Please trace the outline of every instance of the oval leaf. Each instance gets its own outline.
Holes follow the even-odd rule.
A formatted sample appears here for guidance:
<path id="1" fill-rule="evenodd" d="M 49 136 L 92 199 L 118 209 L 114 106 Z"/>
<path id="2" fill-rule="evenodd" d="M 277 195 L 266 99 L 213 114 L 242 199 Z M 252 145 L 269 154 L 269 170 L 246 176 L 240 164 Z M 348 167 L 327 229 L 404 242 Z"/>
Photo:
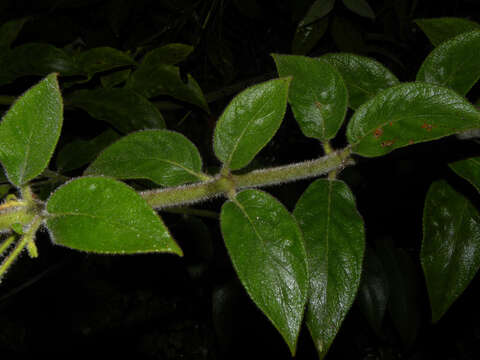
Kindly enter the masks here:
<path id="1" fill-rule="evenodd" d="M 341 76 L 335 68 L 323 60 L 293 55 L 273 55 L 279 75 L 283 77 L 292 75 L 292 80 L 288 96 L 289 101 L 296 119 L 300 126 L 305 136 L 315 138 L 325 142 L 334 137 L 342 125 L 347 109 L 348 98 L 347 89 Z"/>
<path id="2" fill-rule="evenodd" d="M 418 83 L 405 83 L 385 90 L 363 105 L 355 113 L 347 126 L 347 137 L 354 153 L 368 157 L 380 156 L 388 153 L 398 148 L 421 142 L 433 140 L 467 130 L 480 127 L 480 113 L 468 102 L 452 90 L 434 84 Z"/>
<path id="3" fill-rule="evenodd" d="M 57 74 L 51 74 L 29 90 L 17 100 L 3 118 L 0 124 L 0 161 L 3 165 L 10 182 L 19 187 L 39 175 L 47 166 L 59 138 L 63 120 L 63 103 L 57 80 Z"/>
<path id="4" fill-rule="evenodd" d="M 311 184 L 301 197 L 296 205 L 294 213 L 304 237 L 309 271 L 309 293 L 306 314 L 306 323 L 321 359 L 325 356 L 355 298 L 360 281 L 365 244 L 364 227 L 363 221 L 356 208 L 354 197 L 347 185 L 341 181 L 320 179 Z"/>
<path id="5" fill-rule="evenodd" d="M 105 149 L 93 163 L 86 169 L 85 174 L 94 175 L 102 174 L 120 179 L 148 179 L 158 184 L 166 186 L 174 186 L 205 179 L 201 172 L 202 168 L 202 161 L 196 146 L 180 133 L 164 130 L 146 130 L 127 135 Z"/>
<path id="6" fill-rule="evenodd" d="M 150 128 L 164 128 L 165 124 L 164 120 L 159 110 L 149 101 L 144 97 L 134 92 L 125 89 L 111 88 L 103 88 L 105 89 L 85 90 L 80 90 L 73 93 L 68 97 L 68 103 L 73 106 L 80 108 L 88 112 L 94 118 L 107 122 L 120 131 L 126 133 L 141 129 Z"/>
<path id="7" fill-rule="evenodd" d="M 478 54 L 480 54 L 480 31 L 474 31 L 465 33 L 443 43 L 433 50 L 425 60 L 422 65 L 417 75 L 417 80 L 440 85 L 452 88 L 461 95 L 465 95 L 480 78 L 480 61 L 478 61 Z"/>
<path id="8" fill-rule="evenodd" d="M 191 53 L 194 49 L 192 46 L 184 44 L 176 43 L 171 43 L 152 50 L 145 55 L 142 61 L 142 66 L 154 66 L 157 64 L 165 64 L 174 65 L 187 59 L 187 58 Z"/>
<path id="9" fill-rule="evenodd" d="M 322 55 L 321 59 L 325 60 L 335 67 L 340 73 L 344 80 L 348 90 L 349 105 L 352 109 L 356 109 L 361 105 L 376 95 L 380 91 L 400 83 L 396 76 L 380 63 L 370 58 L 353 54 L 342 53 Z"/>
<path id="10" fill-rule="evenodd" d="M 250 87 L 234 97 L 222 114 L 217 123 L 214 134 L 214 151 L 218 159 L 224 163 L 224 167 L 236 170 L 246 166 L 255 156 L 271 139 L 278 129 L 283 119 L 286 109 L 288 90 L 291 78 L 283 78 L 269 81 Z"/>
<path id="11" fill-rule="evenodd" d="M 247 190 L 239 193 L 234 201 L 229 201 L 224 204 L 221 211 L 221 228 L 224 240 L 236 271 L 243 285 L 254 302 L 271 321 L 285 339 L 293 355 L 295 350 L 306 301 L 308 283 L 306 261 L 306 256 L 301 233 L 292 215 L 275 199 L 266 193 L 256 190 Z"/>
<path id="12" fill-rule="evenodd" d="M 420 257 L 427 285 L 432 311 L 432 321 L 437 322 L 465 289 L 476 274 L 480 266 L 480 214 L 471 202 L 466 197 L 455 191 L 446 181 L 436 181 L 430 188 L 426 198 L 423 219 L 423 229 L 424 233 Z"/>
<path id="13" fill-rule="evenodd" d="M 317 21 L 330 13 L 334 6 L 336 0 L 315 0 L 308 10 L 304 18 L 300 22 L 299 26 L 305 26 Z"/>
<path id="14" fill-rule="evenodd" d="M 99 47 L 97 48 L 90 49 L 79 54 L 75 58 L 75 60 L 84 73 L 89 77 L 93 76 L 96 73 L 105 71 L 124 66 L 137 64 L 130 56 L 119 50 L 109 47 Z"/>
<path id="15" fill-rule="evenodd" d="M 375 14 L 370 6 L 366 0 L 343 0 L 343 4 L 350 10 L 358 15 L 369 18 L 370 19 L 375 19 Z"/>
<path id="16" fill-rule="evenodd" d="M 182 255 L 182 252 L 155 211 L 149 206 L 141 196 L 125 184 L 109 178 L 101 177 L 85 177 L 76 179 L 58 188 L 48 200 L 46 209 L 49 215 L 46 223 L 54 243 L 78 250 L 109 254 L 121 254 L 155 252 L 169 252 Z"/>
<path id="17" fill-rule="evenodd" d="M 480 192 L 480 157 L 473 157 L 475 158 L 470 158 L 454 162 L 449 164 L 449 167 L 458 175 L 465 179 L 469 182 Z"/>
<path id="18" fill-rule="evenodd" d="M 422 19 L 416 19 L 414 21 L 426 35 L 435 47 L 441 43 L 458 35 L 467 32 L 475 30 L 480 30 L 480 24 L 476 23 L 476 22 L 461 18 L 447 17 L 442 18 Z"/>
<path id="19" fill-rule="evenodd" d="M 299 25 L 296 30 L 292 44 L 292 53 L 294 54 L 303 55 L 308 54 L 325 34 L 327 30 L 329 21 L 328 20 L 328 16 L 308 25 L 301 26 Z"/>

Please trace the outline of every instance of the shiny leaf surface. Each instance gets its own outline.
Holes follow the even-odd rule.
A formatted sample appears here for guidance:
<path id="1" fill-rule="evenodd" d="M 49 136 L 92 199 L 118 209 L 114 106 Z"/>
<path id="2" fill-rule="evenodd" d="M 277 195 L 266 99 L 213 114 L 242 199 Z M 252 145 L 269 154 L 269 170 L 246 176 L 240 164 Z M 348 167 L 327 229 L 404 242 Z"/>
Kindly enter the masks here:
<path id="1" fill-rule="evenodd" d="M 471 104 L 452 90 L 437 85 L 420 83 L 406 83 L 384 90 L 359 108 L 352 117 L 347 128 L 347 138 L 353 149 L 354 153 L 368 157 L 380 156 L 388 153 L 398 148 L 421 142 L 433 140 L 467 130 L 480 127 L 480 112 L 474 108 Z"/>
<path id="2" fill-rule="evenodd" d="M 343 78 L 348 89 L 349 107 L 356 109 L 361 105 L 376 95 L 380 91 L 399 84 L 397 77 L 381 64 L 373 59 L 353 54 L 343 53 L 335 53 L 322 56 L 321 59 L 325 60 L 335 67 L 339 71 Z"/>
<path id="3" fill-rule="evenodd" d="M 464 33 L 450 40 L 446 41 L 433 50 L 425 60 L 422 65 L 417 75 L 417 80 L 449 87 L 456 91 L 461 95 L 465 95 L 480 78 L 480 63 L 478 60 L 478 54 L 480 54 L 480 31 L 474 31 L 472 32 Z"/>
<path id="4" fill-rule="evenodd" d="M 480 192 L 480 157 L 474 157 L 454 162 L 449 164 L 449 167 L 458 175 L 465 179 L 469 182 Z"/>
<path id="5" fill-rule="evenodd" d="M 437 322 L 444 314 L 452 304 L 463 292 L 477 272 L 480 266 L 480 214 L 471 202 L 465 196 L 455 191 L 446 181 L 436 181 L 430 188 L 426 197 L 423 220 L 423 228 L 424 234 L 420 256 L 429 295 L 432 312 L 432 321 Z"/>
<path id="6" fill-rule="evenodd" d="M 246 166 L 274 135 L 278 129 L 285 115 L 290 78 L 283 78 L 269 81 L 250 87 L 233 98 L 220 117 L 217 123 L 214 134 L 214 151 L 218 159 L 223 162 L 225 167 L 236 170 Z"/>
<path id="7" fill-rule="evenodd" d="M 154 252 L 168 252 L 182 255 L 182 252 L 155 211 L 147 204 L 145 200 L 132 189 L 125 184 L 106 177 L 84 177 L 75 179 L 58 188 L 47 201 L 47 209 L 49 216 L 46 223 L 54 243 L 78 250 L 92 252 L 110 254 L 124 254 Z"/>
<path id="8" fill-rule="evenodd" d="M 30 89 L 15 102 L 3 118 L 0 124 L 0 160 L 11 183 L 17 186 L 21 186 L 39 175 L 47 166 L 59 138 L 63 120 L 63 104 L 56 74 L 51 74 Z"/>
<path id="9" fill-rule="evenodd" d="M 310 185 L 300 198 L 295 208 L 294 213 L 304 236 L 309 272 L 309 291 L 306 315 L 306 323 L 321 359 L 325 356 L 355 298 L 360 281 L 365 243 L 364 228 L 363 221 L 356 208 L 354 197 L 347 185 L 341 181 L 320 179 Z"/>
<path id="10" fill-rule="evenodd" d="M 292 354 L 295 353 L 296 345 L 306 301 L 308 282 L 306 256 L 301 233 L 294 218 L 276 199 L 264 192 L 256 190 L 248 190 L 238 193 L 235 202 L 229 201 L 223 205 L 220 220 L 223 237 L 235 269 L 243 285 L 254 302 L 271 321 L 281 334 L 288 345 Z"/>
<path id="11" fill-rule="evenodd" d="M 201 172 L 202 161 L 196 146 L 180 133 L 164 130 L 144 130 L 127 135 L 105 149 L 87 169 L 84 174 L 93 175 L 105 175 L 121 179 L 148 179 L 158 184 L 166 186 L 174 186 L 203 179 Z"/>
<path id="12" fill-rule="evenodd" d="M 126 133 L 136 130 L 148 128 L 165 128 L 165 123 L 163 117 L 157 108 L 149 101 L 144 97 L 134 92 L 125 89 L 111 88 L 106 89 L 84 90 L 80 90 L 73 93 L 68 97 L 68 104 L 82 109 L 88 112 L 94 118 L 107 122 L 120 131 Z"/>
<path id="13" fill-rule="evenodd" d="M 292 76 L 288 99 L 293 111 L 296 120 L 305 136 L 315 138 L 325 142 L 334 137 L 340 128 L 344 120 L 347 109 L 348 96 L 346 86 L 339 72 L 332 66 L 323 60 L 293 55 L 273 55 L 279 76 Z"/>
<path id="14" fill-rule="evenodd" d="M 480 30 L 480 24 L 476 23 L 476 22 L 461 18 L 449 17 L 442 17 L 444 18 L 421 19 L 413 21 L 419 26 L 429 39 L 434 46 L 437 46 L 443 42 L 456 36 L 463 33 L 475 30 Z"/>

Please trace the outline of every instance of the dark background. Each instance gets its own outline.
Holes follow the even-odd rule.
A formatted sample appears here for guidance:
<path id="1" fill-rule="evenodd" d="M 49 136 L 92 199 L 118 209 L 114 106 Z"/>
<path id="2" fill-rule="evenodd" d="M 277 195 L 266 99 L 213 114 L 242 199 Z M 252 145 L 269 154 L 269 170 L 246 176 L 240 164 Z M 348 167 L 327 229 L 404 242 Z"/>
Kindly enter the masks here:
<path id="1" fill-rule="evenodd" d="M 169 255 L 103 256 L 76 252 L 52 245 L 45 231 L 38 235 L 40 258 L 33 260 L 24 255 L 8 273 L 0 288 L 0 357 L 5 358 L 28 356 L 39 353 L 77 358 L 94 356 L 134 356 L 147 359 L 197 359 L 290 358 L 288 349 L 275 329 L 249 299 L 236 277 L 223 244 L 217 219 L 167 213 L 161 213 L 163 218 L 185 253 L 184 259 Z M 194 44 L 195 50 L 181 69 L 192 74 L 206 93 L 259 76 L 269 77 L 275 70 L 270 53 L 290 54 L 297 25 L 311 1 L 250 1 L 204 0 L 35 1 L 1 0 L 0 5 L 0 23 L 24 16 L 32 16 L 13 46 L 31 42 L 46 42 L 61 48 L 78 42 L 87 49 L 105 45 L 132 52 L 174 42 Z M 416 290 L 415 307 L 418 311 L 420 323 L 415 342 L 406 347 L 388 314 L 379 335 L 371 329 L 358 304 L 354 304 L 330 350 L 328 359 L 478 359 L 480 355 L 480 315 L 478 309 L 480 284 L 477 278 L 437 325 L 431 325 L 429 305 L 418 257 L 422 236 L 421 220 L 425 195 L 431 182 L 444 177 L 478 203 L 478 195 L 448 169 L 447 162 L 478 154 L 478 144 L 473 141 L 462 141 L 452 138 L 402 149 L 377 159 L 357 159 L 357 166 L 342 171 L 340 178 L 349 184 L 357 198 L 358 208 L 366 223 L 367 244 L 372 247 L 380 241 L 388 241 L 411 256 L 414 276 L 410 282 Z M 369 0 L 377 19 L 363 18 L 345 8 L 339 0 L 329 15 L 330 24 L 325 34 L 307 55 L 314 56 L 337 51 L 351 52 L 372 57 L 383 63 L 403 81 L 412 81 L 422 61 L 433 48 L 426 37 L 414 23 L 413 19 L 452 16 L 480 21 L 478 0 L 460 1 Z M 212 152 L 211 141 L 215 121 L 233 94 L 229 94 L 210 104 L 212 115 L 188 107 L 165 113 L 168 128 L 182 132 L 199 147 L 207 168 L 215 171 L 219 165 Z M 289 112 L 281 128 L 271 143 L 260 153 L 252 167 L 279 165 L 312 158 L 322 154 L 318 143 L 302 135 Z M 82 112 L 67 114 L 60 144 L 80 136 L 88 139 L 107 127 Z M 291 209 L 310 181 L 299 182 L 267 189 Z M 316 359 L 316 353 L 306 329 L 302 328 L 296 354 L 298 359 Z M 0 88 L 1 95 L 18 95 L 40 78 L 25 77 Z M 217 213 L 223 200 L 214 200 L 195 207 Z M 345 145 L 344 129 L 333 144 L 337 148 Z M 468 94 L 471 101 L 479 99 L 478 85 Z M 188 119 L 179 123 L 186 110 L 193 111 Z M 99 85 L 97 77 L 88 86 Z"/>

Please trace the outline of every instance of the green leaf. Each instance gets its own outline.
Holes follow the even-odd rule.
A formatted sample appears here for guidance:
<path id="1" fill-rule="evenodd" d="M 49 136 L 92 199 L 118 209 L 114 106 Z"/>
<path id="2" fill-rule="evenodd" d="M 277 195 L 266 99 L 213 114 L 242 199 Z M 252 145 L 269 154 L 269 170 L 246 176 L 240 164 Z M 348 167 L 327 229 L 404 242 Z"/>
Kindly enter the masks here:
<path id="1" fill-rule="evenodd" d="M 353 152 L 366 157 L 372 157 L 384 155 L 398 148 L 421 142 L 429 141 L 471 129 L 480 127 L 480 112 L 474 108 L 471 104 L 452 90 L 437 85 L 417 82 L 401 84 L 385 90 L 381 92 L 358 109 L 350 120 L 347 129 L 347 138 L 352 147 Z"/>
<path id="2" fill-rule="evenodd" d="M 375 14 L 370 6 L 366 0 L 342 0 L 344 5 L 350 10 L 358 15 L 371 19 L 375 19 Z"/>
<path id="3" fill-rule="evenodd" d="M 101 83 L 104 88 L 112 88 L 126 82 L 131 72 L 131 69 L 124 69 L 126 70 L 121 70 L 105 75 L 100 78 Z"/>
<path id="4" fill-rule="evenodd" d="M 233 98 L 218 120 L 214 133 L 214 151 L 218 159 L 224 163 L 224 167 L 236 170 L 246 166 L 265 145 L 269 142 L 280 126 L 286 110 L 288 90 L 291 78 L 281 78 L 255 85 L 245 90 Z"/>
<path id="5" fill-rule="evenodd" d="M 340 51 L 345 52 L 358 53 L 362 53 L 366 52 L 366 45 L 363 38 L 365 31 L 356 24 L 346 18 L 338 16 L 335 16 L 331 24 L 331 34 L 335 44 Z"/>
<path id="6" fill-rule="evenodd" d="M 365 254 L 364 265 L 364 269 L 359 289 L 358 299 L 359 305 L 369 324 L 378 336 L 382 336 L 382 323 L 387 307 L 389 296 L 389 286 L 388 279 L 382 264 L 378 257 L 372 249 L 368 248 Z"/>
<path id="7" fill-rule="evenodd" d="M 465 95 L 480 78 L 480 61 L 478 61 L 478 54 L 480 54 L 480 31 L 464 33 L 443 43 L 433 50 L 425 60 L 422 65 L 417 75 L 417 80 L 449 87 L 456 91 L 461 95 Z"/>
<path id="8" fill-rule="evenodd" d="M 312 183 L 297 202 L 294 213 L 304 237 L 309 273 L 309 293 L 306 314 L 306 323 L 321 359 L 325 356 L 355 298 L 360 281 L 365 243 L 364 226 L 363 221 L 356 208 L 354 197 L 347 185 L 341 181 L 320 179 Z"/>
<path id="9" fill-rule="evenodd" d="M 188 74 L 185 82 L 181 79 L 179 67 L 161 63 L 151 63 L 149 60 L 146 64 L 142 63 L 137 70 L 132 73 L 127 82 L 126 88 L 133 90 L 146 97 L 150 98 L 162 95 L 167 95 L 179 100 L 198 106 L 208 112 L 209 110 L 201 88 L 192 76 Z"/>
<path id="10" fill-rule="evenodd" d="M 458 35 L 467 32 L 480 29 L 480 24 L 476 23 L 476 22 L 461 18 L 449 17 L 442 17 L 444 18 L 422 19 L 413 20 L 427 36 L 432 44 L 436 47 L 441 43 Z"/>
<path id="11" fill-rule="evenodd" d="M 0 49 L 2 53 L 10 48 L 11 44 L 15 41 L 19 33 L 23 27 L 26 22 L 30 20 L 29 16 L 22 18 L 16 19 L 6 22 L 0 26 Z"/>
<path id="12" fill-rule="evenodd" d="M 222 207 L 220 220 L 223 237 L 234 267 L 243 285 L 254 302 L 270 320 L 283 337 L 294 356 L 306 301 L 308 282 L 306 256 L 301 233 L 294 218 L 276 199 L 264 192 L 256 190 L 248 190 L 238 193 L 234 201 L 227 201 Z"/>
<path id="13" fill-rule="evenodd" d="M 121 179 L 148 179 L 158 184 L 166 186 L 175 186 L 190 182 L 204 180 L 205 176 L 201 173 L 202 167 L 202 161 L 196 146 L 180 133 L 166 130 L 144 130 L 127 135 L 105 149 L 93 163 L 86 169 L 85 174 L 92 175 L 105 175 Z"/>
<path id="14" fill-rule="evenodd" d="M 449 164 L 449 167 L 458 175 L 465 179 L 469 182 L 480 192 L 480 157 L 474 157 L 454 162 Z"/>
<path id="15" fill-rule="evenodd" d="M 135 65 L 136 63 L 130 56 L 119 50 L 109 47 L 98 47 L 83 52 L 77 55 L 74 59 L 78 65 L 87 76 L 90 77 L 96 73 L 105 71 L 128 65 Z"/>
<path id="16" fill-rule="evenodd" d="M 83 177 L 71 181 L 60 187 L 52 194 L 47 203 L 48 218 L 46 223 L 54 243 L 78 250 L 109 254 L 125 254 L 155 252 L 168 252 L 182 255 L 182 252 L 155 211 L 147 204 L 145 200 L 131 188 L 125 184 L 109 178 L 101 177 Z"/>
<path id="17" fill-rule="evenodd" d="M 428 192 L 425 203 L 423 219 L 423 239 L 420 257 L 427 285 L 432 312 L 432 321 L 437 322 L 444 314 L 452 304 L 464 291 L 477 272 L 480 266 L 480 214 L 473 204 L 465 196 L 455 191 L 446 181 L 438 181 L 433 183 Z"/>
<path id="18" fill-rule="evenodd" d="M 57 74 L 51 74 L 30 89 L 15 102 L 3 118 L 0 124 L 0 160 L 11 183 L 19 187 L 39 175 L 47 166 L 59 138 L 63 120 L 63 103 L 57 80 Z"/>
<path id="19" fill-rule="evenodd" d="M 56 160 L 56 168 L 64 173 L 81 167 L 91 162 L 97 156 L 99 152 L 119 138 L 119 135 L 113 130 L 109 129 L 90 140 L 83 140 L 79 139 L 71 142 L 64 146 L 58 153 Z"/>
<path id="20" fill-rule="evenodd" d="M 84 90 L 80 90 L 73 93 L 67 98 L 68 104 L 82 109 L 88 112 L 94 118 L 107 122 L 120 131 L 126 133 L 140 129 L 151 128 L 165 128 L 165 122 L 159 110 L 149 101 L 145 97 L 127 89 L 111 88 L 106 89 Z"/>
<path id="21" fill-rule="evenodd" d="M 317 21 L 318 20 L 329 14 L 335 4 L 335 0 L 315 0 L 307 12 L 305 16 L 301 21 L 299 25 L 301 26 L 305 26 Z"/>
<path id="22" fill-rule="evenodd" d="M 328 62 L 336 68 L 342 76 L 348 89 L 349 105 L 352 109 L 356 109 L 361 105 L 376 95 L 380 91 L 399 84 L 399 79 L 380 63 L 370 58 L 353 54 L 344 53 L 326 54 L 320 58 Z"/>
<path id="23" fill-rule="evenodd" d="M 325 34 L 327 30 L 329 21 L 328 18 L 323 18 L 308 25 L 301 26 L 299 25 L 296 30 L 292 44 L 292 54 L 304 55 L 308 54 Z"/>
<path id="24" fill-rule="evenodd" d="M 347 110 L 348 96 L 345 84 L 339 72 L 332 66 L 323 60 L 293 55 L 273 55 L 278 70 L 279 76 L 293 76 L 288 96 L 294 115 L 305 136 L 314 138 L 325 141 L 334 138 L 343 123 Z"/>
<path id="25" fill-rule="evenodd" d="M 145 55 L 142 61 L 141 67 L 153 67 L 159 64 L 175 65 L 187 59 L 194 49 L 193 46 L 184 44 L 176 43 L 171 43 L 152 50 Z"/>

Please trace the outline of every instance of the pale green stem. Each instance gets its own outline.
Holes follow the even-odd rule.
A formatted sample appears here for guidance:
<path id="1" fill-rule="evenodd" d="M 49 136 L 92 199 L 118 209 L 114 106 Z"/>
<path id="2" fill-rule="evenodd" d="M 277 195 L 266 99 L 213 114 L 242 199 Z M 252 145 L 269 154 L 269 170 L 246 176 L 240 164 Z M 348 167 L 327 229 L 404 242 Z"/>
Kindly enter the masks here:
<path id="1" fill-rule="evenodd" d="M 7 250 L 14 241 L 16 237 L 15 235 L 10 235 L 12 236 L 8 236 L 0 245 L 0 256 Z"/>

